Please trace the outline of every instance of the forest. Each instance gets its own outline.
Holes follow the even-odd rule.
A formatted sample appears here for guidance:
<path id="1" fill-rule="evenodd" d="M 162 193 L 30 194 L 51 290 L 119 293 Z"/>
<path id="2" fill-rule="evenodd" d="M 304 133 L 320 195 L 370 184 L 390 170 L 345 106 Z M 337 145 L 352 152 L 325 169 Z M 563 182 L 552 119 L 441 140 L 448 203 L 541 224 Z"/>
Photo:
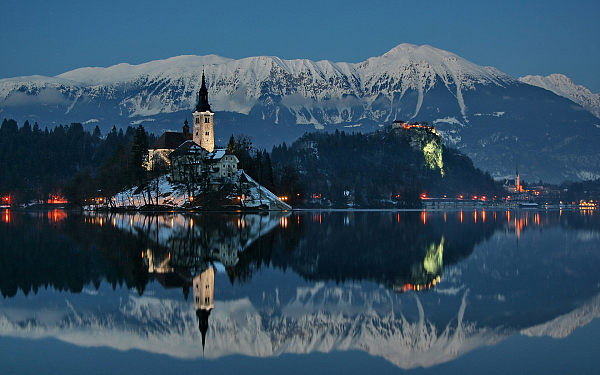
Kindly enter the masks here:
<path id="1" fill-rule="evenodd" d="M 488 173 L 475 168 L 471 160 L 457 150 L 443 146 L 439 137 L 428 130 L 407 130 L 388 127 L 372 133 L 348 133 L 336 131 L 332 134 L 324 132 L 307 133 L 288 147 L 285 143 L 273 148 L 271 156 L 275 175 L 279 175 L 286 169 L 291 169 L 298 177 L 306 205 L 330 205 L 334 207 L 344 207 L 349 204 L 361 208 L 367 207 L 376 208 L 420 205 L 420 196 L 453 197 L 475 195 L 499 196 L 503 194 L 502 187 L 496 183 Z M 442 167 L 433 162 L 425 151 L 432 145 L 440 150 L 439 162 Z"/>
<path id="2" fill-rule="evenodd" d="M 11 203 L 16 204 L 36 201 L 51 202 L 55 200 L 63 201 L 66 197 L 65 190 L 77 180 L 85 180 L 85 176 L 89 176 L 88 180 L 97 175 L 110 164 L 131 165 L 131 147 L 136 136 L 140 137 L 143 127 L 129 127 L 124 131 L 115 127 L 104 137 L 97 126 L 92 132 L 86 131 L 80 123 L 73 123 L 69 125 L 60 125 L 50 130 L 46 127 L 43 131 L 36 122 L 32 127 L 27 120 L 20 128 L 16 121 L 4 119 L 0 127 L 0 196 L 10 197 Z M 147 137 L 146 144 L 154 139 L 152 135 L 147 135 L 144 130 L 143 135 Z M 118 153 L 124 154 L 125 159 L 113 160 Z"/>
<path id="3" fill-rule="evenodd" d="M 440 137 L 420 134 L 422 144 L 415 143 L 415 135 L 403 130 L 389 127 L 372 133 L 321 132 L 307 133 L 289 146 L 284 143 L 273 147 L 271 153 L 253 146 L 251 137 L 243 135 L 231 136 L 226 147 L 238 157 L 240 168 L 279 196 L 289 197 L 289 203 L 296 207 L 303 206 L 375 208 L 393 206 L 417 206 L 421 196 L 450 196 L 478 194 L 492 196 L 501 194 L 501 187 L 486 173 L 474 167 L 470 159 L 456 150 L 442 146 Z M 142 166 L 148 148 L 157 137 L 153 134 L 148 134 L 142 125 L 120 129 L 114 128 L 104 136 L 97 126 L 93 131 L 85 130 L 81 124 L 60 125 L 50 130 L 25 122 L 20 128 L 14 120 L 3 119 L 0 129 L 0 196 L 9 197 L 12 205 L 31 202 L 51 202 L 57 199 L 80 205 L 99 191 L 105 196 L 110 196 L 129 187 L 142 185 L 157 174 L 168 171 L 146 171 Z M 437 145 L 441 165 L 434 165 L 424 150 L 434 140 Z"/>

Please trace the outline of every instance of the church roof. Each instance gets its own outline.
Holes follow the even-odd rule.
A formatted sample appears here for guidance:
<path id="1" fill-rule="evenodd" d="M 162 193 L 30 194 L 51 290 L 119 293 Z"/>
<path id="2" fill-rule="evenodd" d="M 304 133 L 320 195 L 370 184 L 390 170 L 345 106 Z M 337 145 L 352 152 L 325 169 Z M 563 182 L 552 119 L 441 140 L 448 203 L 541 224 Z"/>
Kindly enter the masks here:
<path id="1" fill-rule="evenodd" d="M 170 157 L 177 156 L 177 155 L 194 154 L 205 154 L 209 151 L 207 151 L 199 145 L 191 140 L 187 140 L 183 143 L 173 151 L 170 155 Z"/>
<path id="2" fill-rule="evenodd" d="M 231 155 L 235 156 L 232 152 L 226 149 L 215 149 L 206 156 L 207 162 L 212 163 L 216 163 L 220 161 L 225 155 Z M 238 161 L 237 156 L 235 159 L 237 163 Z"/>
<path id="3" fill-rule="evenodd" d="M 192 134 L 185 134 L 177 132 L 164 132 L 150 147 L 150 149 L 169 149 L 173 150 L 180 146 L 181 144 L 187 140 L 192 140 Z"/>

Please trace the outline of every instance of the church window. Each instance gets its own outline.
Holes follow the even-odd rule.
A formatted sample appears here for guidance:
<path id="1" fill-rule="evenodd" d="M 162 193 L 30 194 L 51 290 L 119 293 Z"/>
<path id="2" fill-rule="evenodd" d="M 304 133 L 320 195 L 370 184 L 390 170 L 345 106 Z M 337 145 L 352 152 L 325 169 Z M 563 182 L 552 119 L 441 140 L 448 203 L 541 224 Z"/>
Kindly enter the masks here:
<path id="1" fill-rule="evenodd" d="M 196 117 L 195 122 L 197 124 L 199 124 L 199 119 L 200 118 Z"/>
<path id="2" fill-rule="evenodd" d="M 209 136 L 209 132 L 205 132 L 205 135 L 208 136 Z"/>
<path id="3" fill-rule="evenodd" d="M 205 117 L 204 122 L 206 123 L 210 123 L 210 117 Z"/>

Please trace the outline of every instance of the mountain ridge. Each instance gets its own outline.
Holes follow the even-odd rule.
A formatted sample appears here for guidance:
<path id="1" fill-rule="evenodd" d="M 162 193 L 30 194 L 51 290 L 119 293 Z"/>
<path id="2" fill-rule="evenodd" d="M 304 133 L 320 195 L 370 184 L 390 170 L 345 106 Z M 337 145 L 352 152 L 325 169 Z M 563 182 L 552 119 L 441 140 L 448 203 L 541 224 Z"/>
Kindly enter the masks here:
<path id="1" fill-rule="evenodd" d="M 434 124 L 446 143 L 471 157 L 476 165 L 497 177 L 512 176 L 517 164 L 524 179 L 561 182 L 566 179 L 576 180 L 600 177 L 600 157 L 589 150 L 591 144 L 600 140 L 600 121 L 572 99 L 516 79 L 494 68 L 474 64 L 452 53 L 426 45 L 420 46 L 404 43 L 383 54 L 359 63 L 332 62 L 328 60 L 314 62 L 306 59 L 286 60 L 270 56 L 251 57 L 235 60 L 213 55 L 199 56 L 187 55 L 135 65 L 121 64 L 106 68 L 81 68 L 52 77 L 34 76 L 0 80 L 0 115 L 14 119 L 56 123 L 78 122 L 98 125 L 105 132 L 111 127 L 143 123 L 147 129 L 156 133 L 179 128 L 184 119 L 190 115 L 197 100 L 201 74 L 205 71 L 212 109 L 222 112 L 223 123 L 217 116 L 216 141 L 224 143 L 233 132 L 251 134 L 259 147 L 270 147 L 284 141 L 290 142 L 306 131 L 342 129 L 365 132 L 375 130 L 395 120 L 428 122 Z M 538 165 L 540 157 L 550 161 L 550 166 Z M 564 134 L 566 127 L 572 133 Z"/>
<path id="2" fill-rule="evenodd" d="M 570 78 L 562 74 L 552 74 L 545 77 L 538 75 L 527 75 L 529 76 L 519 78 L 519 81 L 543 88 L 571 100 L 584 108 L 596 116 L 600 118 L 600 94 L 594 94 L 584 86 L 575 84 Z"/>

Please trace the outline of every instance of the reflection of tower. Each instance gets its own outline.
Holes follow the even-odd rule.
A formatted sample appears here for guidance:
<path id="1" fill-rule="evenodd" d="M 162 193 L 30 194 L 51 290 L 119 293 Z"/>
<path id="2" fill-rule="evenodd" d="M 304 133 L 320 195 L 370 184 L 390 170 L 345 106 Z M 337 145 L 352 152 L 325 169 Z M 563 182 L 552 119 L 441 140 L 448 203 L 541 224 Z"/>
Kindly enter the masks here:
<path id="1" fill-rule="evenodd" d="M 193 277 L 193 283 L 194 309 L 196 310 L 196 314 L 199 320 L 199 329 L 202 335 L 202 346 L 204 351 L 206 333 L 208 329 L 208 319 L 211 311 L 214 307 L 214 283 L 215 273 L 213 268 L 208 268 L 198 276 Z"/>

